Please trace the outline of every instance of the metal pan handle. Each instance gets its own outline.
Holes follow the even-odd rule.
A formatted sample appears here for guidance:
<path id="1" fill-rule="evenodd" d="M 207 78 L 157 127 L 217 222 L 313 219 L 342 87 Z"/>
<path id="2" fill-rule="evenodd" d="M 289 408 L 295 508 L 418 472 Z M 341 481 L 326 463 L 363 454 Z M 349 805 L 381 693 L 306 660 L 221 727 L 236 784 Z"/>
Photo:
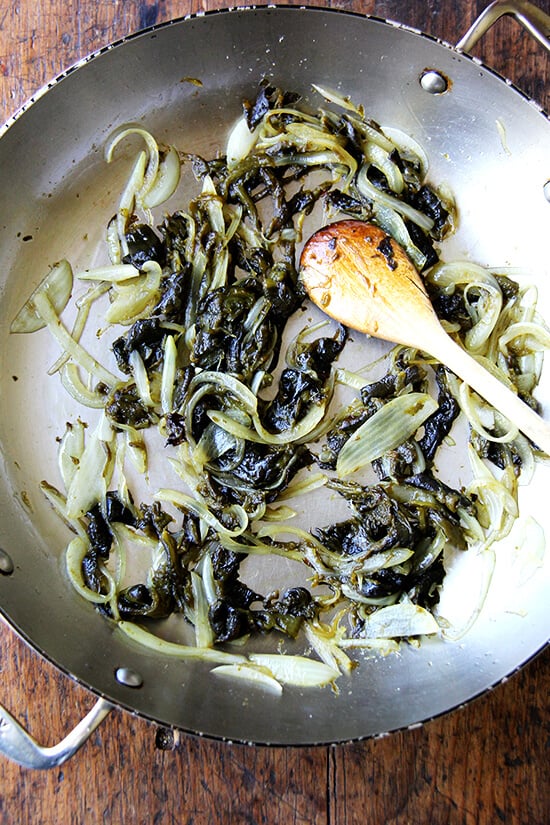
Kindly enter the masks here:
<path id="1" fill-rule="evenodd" d="M 67 736 L 59 743 L 51 747 L 40 746 L 36 741 L 14 718 L 7 710 L 0 706 L 0 752 L 23 767 L 35 769 L 47 769 L 56 767 L 64 763 L 68 759 L 83 745 L 114 706 L 104 698 L 100 698 L 89 712 Z"/>
<path id="2" fill-rule="evenodd" d="M 481 14 L 466 33 L 456 45 L 457 49 L 468 53 L 493 24 L 504 15 L 512 15 L 546 50 L 550 51 L 550 16 L 527 0 L 494 0 Z"/>

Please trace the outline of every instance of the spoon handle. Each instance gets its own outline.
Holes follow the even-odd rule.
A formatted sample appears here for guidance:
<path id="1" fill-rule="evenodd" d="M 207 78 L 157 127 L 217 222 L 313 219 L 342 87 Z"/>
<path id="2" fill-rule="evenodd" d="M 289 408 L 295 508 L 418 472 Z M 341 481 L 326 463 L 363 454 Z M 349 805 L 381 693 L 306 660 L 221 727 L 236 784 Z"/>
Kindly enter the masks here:
<path id="1" fill-rule="evenodd" d="M 550 424 L 541 418 L 536 412 L 464 350 L 440 327 L 434 330 L 432 341 L 423 341 L 423 348 L 445 365 L 518 428 L 523 433 L 541 450 L 550 456 Z"/>

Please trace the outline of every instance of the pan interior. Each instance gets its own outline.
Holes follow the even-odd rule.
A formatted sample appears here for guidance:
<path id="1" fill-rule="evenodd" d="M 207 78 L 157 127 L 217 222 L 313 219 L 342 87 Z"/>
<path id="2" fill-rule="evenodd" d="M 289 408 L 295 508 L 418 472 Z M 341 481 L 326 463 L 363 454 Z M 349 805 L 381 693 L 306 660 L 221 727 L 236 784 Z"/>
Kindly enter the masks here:
<path id="1" fill-rule="evenodd" d="M 365 656 L 352 676 L 339 680 L 340 691 L 285 689 L 282 699 L 210 677 L 204 665 L 170 661 L 126 642 L 73 592 L 63 574 L 61 558 L 68 534 L 37 488 L 41 479 L 58 480 L 56 439 L 62 435 L 66 421 L 82 414 L 47 371 L 59 353 L 45 332 L 29 336 L 9 336 L 9 325 L 16 311 L 53 262 L 67 256 L 76 270 L 96 265 L 105 259 L 104 229 L 115 210 L 133 155 L 129 145 L 107 166 L 102 149 L 111 129 L 125 122 L 140 122 L 160 140 L 209 157 L 223 150 L 229 129 L 240 114 L 242 98 L 252 98 L 262 76 L 299 93 L 314 106 L 313 82 L 345 92 L 378 122 L 410 132 L 428 151 L 433 181 L 444 181 L 455 194 L 461 219 L 457 234 L 443 247 L 446 260 L 463 258 L 510 271 L 520 282 L 537 284 L 540 307 L 550 315 L 550 242 L 547 230 L 550 208 L 542 190 L 549 177 L 550 124 L 539 111 L 493 74 L 441 44 L 378 20 L 319 10 L 266 8 L 213 14 L 174 23 L 127 40 L 69 73 L 10 126 L 0 141 L 0 172 L 5 208 L 0 227 L 0 383 L 0 437 L 2 464 L 0 546 L 14 562 L 14 573 L 0 577 L 0 603 L 7 618 L 46 656 L 90 687 L 151 718 L 195 732 L 247 741 L 291 744 L 348 740 L 410 725 L 457 706 L 509 674 L 546 643 L 548 622 L 546 594 L 550 577 L 549 557 L 530 557 L 524 541 L 530 517 L 548 529 L 544 510 L 549 469 L 542 465 L 521 496 L 522 522 L 498 552 L 493 584 L 478 621 L 459 641 L 425 640 L 419 649 L 404 646 L 399 656 Z M 460 626 L 469 615 L 483 581 L 484 559 L 464 555 L 453 559 L 441 609 Z M 427 67 L 436 68 L 452 81 L 444 95 L 424 91 L 418 79 Z M 114 674 L 118 667 L 131 667 L 144 677 L 139 691 L 117 683 Z M 371 362 L 383 345 L 357 340 L 352 358 Z M 263 583 L 293 581 L 293 569 L 261 569 Z M 538 394 L 546 415 L 550 414 L 550 387 L 545 374 Z M 302 516 L 326 522 L 326 496 L 320 495 L 316 510 Z M 450 452 L 448 472 L 463 479 L 466 472 Z M 150 476 L 165 472 L 160 459 Z M 168 639 L 180 632 L 165 628 Z"/>

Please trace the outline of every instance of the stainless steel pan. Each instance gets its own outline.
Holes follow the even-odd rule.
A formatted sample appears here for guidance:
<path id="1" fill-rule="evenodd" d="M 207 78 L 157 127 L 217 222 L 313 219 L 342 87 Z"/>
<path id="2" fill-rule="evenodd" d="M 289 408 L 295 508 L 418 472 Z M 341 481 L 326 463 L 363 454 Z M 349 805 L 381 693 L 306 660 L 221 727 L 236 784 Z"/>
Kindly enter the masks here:
<path id="1" fill-rule="evenodd" d="M 229 124 L 239 115 L 241 98 L 251 96 L 263 75 L 309 98 L 312 82 L 344 91 L 382 124 L 399 127 L 416 137 L 429 153 L 433 180 L 445 180 L 456 194 L 461 217 L 459 231 L 447 250 L 448 257 L 465 256 L 482 264 L 517 267 L 538 285 L 540 305 L 550 318 L 550 125 L 545 114 L 503 79 L 465 53 L 499 13 L 513 13 L 548 48 L 549 18 L 527 3 L 498 2 L 454 48 L 392 23 L 329 10 L 268 7 L 195 16 L 144 32 L 90 56 L 37 96 L 5 126 L 0 142 L 0 183 L 3 208 L 0 224 L 0 435 L 2 470 L 0 485 L 0 608 L 5 618 L 35 649 L 98 695 L 98 702 L 77 730 L 57 748 L 41 749 L 5 711 L 0 711 L 0 749 L 24 765 L 50 767 L 69 757 L 114 704 L 181 730 L 238 741 L 285 744 L 326 743 L 376 735 L 421 722 L 465 703 L 512 673 L 548 642 L 550 554 L 529 570 L 512 546 L 502 553 L 489 597 L 477 622 L 460 642 L 425 642 L 418 650 L 405 647 L 399 656 L 366 660 L 340 692 L 287 690 L 282 699 L 213 679 L 201 665 L 170 661 L 125 642 L 73 592 L 60 571 L 60 553 L 67 536 L 36 488 L 39 479 L 55 477 L 55 438 L 64 422 L 65 407 L 56 382 L 43 376 L 52 354 L 44 351 L 44 340 L 15 340 L 7 334 L 12 315 L 51 262 L 65 256 L 84 266 L 110 215 L 126 171 L 105 166 L 102 151 L 105 139 L 117 124 L 139 120 L 159 138 L 209 155 L 223 146 Z M 524 513 L 535 516 L 550 533 L 547 509 L 548 467 L 541 467 L 523 497 Z M 544 380 L 539 394 L 547 416 L 550 411 L 550 385 Z"/>

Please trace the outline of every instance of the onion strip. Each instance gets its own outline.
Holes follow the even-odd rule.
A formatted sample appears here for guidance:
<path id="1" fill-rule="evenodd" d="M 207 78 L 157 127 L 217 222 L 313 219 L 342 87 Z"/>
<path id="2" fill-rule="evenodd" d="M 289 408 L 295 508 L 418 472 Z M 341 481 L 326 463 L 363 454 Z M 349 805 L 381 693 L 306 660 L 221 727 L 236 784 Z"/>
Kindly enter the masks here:
<path id="1" fill-rule="evenodd" d="M 358 428 L 345 444 L 339 453 L 336 468 L 339 477 L 344 477 L 355 472 L 399 445 L 415 434 L 424 421 L 437 409 L 437 402 L 427 393 L 408 393 L 393 399 L 387 403 Z"/>

